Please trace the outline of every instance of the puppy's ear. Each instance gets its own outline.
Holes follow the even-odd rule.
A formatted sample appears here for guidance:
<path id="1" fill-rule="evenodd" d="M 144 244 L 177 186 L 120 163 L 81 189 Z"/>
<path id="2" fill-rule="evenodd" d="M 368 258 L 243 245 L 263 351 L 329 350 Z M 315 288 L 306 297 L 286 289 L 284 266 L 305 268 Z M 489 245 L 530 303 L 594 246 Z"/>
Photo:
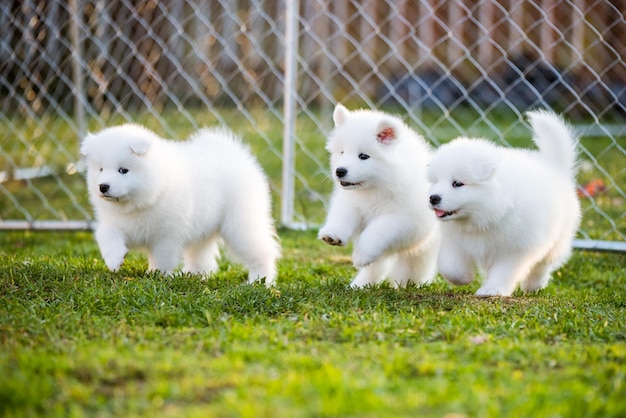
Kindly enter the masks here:
<path id="1" fill-rule="evenodd" d="M 382 120 L 379 124 L 377 128 L 377 142 L 384 144 L 388 144 L 392 142 L 397 139 L 397 130 L 393 123 L 386 120 Z"/>
<path id="2" fill-rule="evenodd" d="M 493 159 L 489 158 L 480 158 L 473 162 L 472 168 L 473 174 L 477 179 L 480 182 L 488 180 L 494 173 L 497 166 L 497 161 Z"/>
<path id="3" fill-rule="evenodd" d="M 91 145 L 95 136 L 88 132 L 86 136 L 83 140 L 81 144 L 81 147 L 79 152 L 82 157 L 87 157 L 89 154 L 91 149 Z"/>
<path id="4" fill-rule="evenodd" d="M 335 126 L 339 126 L 345 123 L 346 120 L 349 113 L 349 112 L 342 104 L 338 103 L 335 108 L 333 115 L 333 120 L 335 124 Z"/>
<path id="5" fill-rule="evenodd" d="M 149 141 L 145 139 L 134 139 L 129 146 L 131 151 L 136 155 L 141 156 L 147 153 L 150 147 L 150 141 Z"/>

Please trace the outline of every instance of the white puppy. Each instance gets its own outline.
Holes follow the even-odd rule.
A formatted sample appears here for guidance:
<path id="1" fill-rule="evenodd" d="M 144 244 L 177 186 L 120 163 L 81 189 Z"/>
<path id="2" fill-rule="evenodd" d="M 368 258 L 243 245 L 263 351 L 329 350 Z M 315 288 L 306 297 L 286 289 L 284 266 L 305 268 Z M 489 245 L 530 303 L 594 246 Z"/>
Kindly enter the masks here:
<path id="1" fill-rule="evenodd" d="M 95 210 L 97 221 L 96 238 L 106 265 L 112 270 L 119 269 L 129 248 L 146 249 L 150 269 L 169 273 L 176 269 L 184 255 L 184 271 L 210 274 L 218 269 L 219 245 L 222 238 L 229 248 L 249 270 L 249 283 L 264 278 L 267 285 L 272 284 L 276 276 L 276 262 L 280 252 L 271 215 L 271 205 L 268 182 L 260 166 L 245 145 L 229 131 L 203 129 L 184 142 L 165 140 L 141 126 L 128 124 L 105 129 L 97 134 L 88 134 L 80 148 L 88 164 L 87 181 L 90 198 Z"/>
<path id="2" fill-rule="evenodd" d="M 339 103 L 333 114 L 335 128 L 328 139 L 326 148 L 329 152 L 332 172 L 336 183 L 325 225 L 319 230 L 319 238 L 331 245 L 346 245 L 350 240 L 354 241 L 352 260 L 359 271 L 351 284 L 355 288 L 377 283 L 387 277 L 394 286 L 404 286 L 411 281 L 415 283 L 428 283 L 435 277 L 437 253 L 439 244 L 439 227 L 427 204 L 428 188 L 426 177 L 426 164 L 431 152 L 424 140 L 397 118 L 381 112 L 365 110 L 349 111 Z"/>
<path id="3" fill-rule="evenodd" d="M 429 203 L 442 223 L 442 242 L 438 265 L 440 273 L 453 284 L 461 285 L 472 282 L 477 267 L 486 275 L 486 279 L 476 294 L 480 296 L 510 296 L 520 282 L 523 291 L 533 291 L 544 288 L 549 281 L 551 272 L 565 263 L 571 252 L 571 243 L 579 225 L 581 216 L 575 183 L 577 152 L 577 143 L 572 131 L 558 115 L 545 111 L 534 111 L 527 114 L 534 133 L 534 140 L 540 151 L 504 148 L 482 139 L 460 138 L 441 146 L 436 152 L 428 167 L 428 179 L 432 184 Z"/>

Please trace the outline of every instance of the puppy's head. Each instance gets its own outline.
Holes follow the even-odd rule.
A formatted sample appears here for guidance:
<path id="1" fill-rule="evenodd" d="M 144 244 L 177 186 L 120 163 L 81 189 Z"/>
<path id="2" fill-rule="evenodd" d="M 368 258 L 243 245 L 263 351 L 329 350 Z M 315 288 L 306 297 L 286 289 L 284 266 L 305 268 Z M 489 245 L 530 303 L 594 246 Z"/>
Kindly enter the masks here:
<path id="1" fill-rule="evenodd" d="M 150 131 L 140 126 L 134 125 L 123 125 L 105 129 L 95 134 L 88 134 L 82 143 L 80 152 L 87 164 L 87 180 L 89 192 L 94 203 L 105 201 L 118 204 L 137 204 L 139 200 L 144 200 L 151 191 L 150 174 L 146 167 L 146 160 L 156 136 Z"/>
<path id="2" fill-rule="evenodd" d="M 339 103 L 335 109 L 333 116 L 335 127 L 328 139 L 326 148 L 329 153 L 333 178 L 344 189 L 365 189 L 375 187 L 379 187 L 389 180 L 389 171 L 393 170 L 396 146 L 403 125 L 401 121 L 394 117 L 383 113 L 366 110 L 350 111 Z"/>
<path id="3" fill-rule="evenodd" d="M 495 213 L 499 204 L 497 194 L 498 185 L 494 178 L 498 165 L 497 148 L 487 141 L 475 139 L 459 138 L 451 142 L 443 145 L 434 153 L 427 170 L 428 180 L 431 184 L 429 195 L 429 202 L 438 219 L 446 221 L 463 219 L 480 223 Z"/>

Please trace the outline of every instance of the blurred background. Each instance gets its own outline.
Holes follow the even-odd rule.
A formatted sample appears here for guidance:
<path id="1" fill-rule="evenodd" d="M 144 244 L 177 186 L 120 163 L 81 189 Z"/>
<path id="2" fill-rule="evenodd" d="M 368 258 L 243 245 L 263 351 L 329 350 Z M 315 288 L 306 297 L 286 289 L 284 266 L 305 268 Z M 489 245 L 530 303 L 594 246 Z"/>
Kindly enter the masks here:
<path id="1" fill-rule="evenodd" d="M 323 221 L 327 199 L 332 187 L 323 143 L 332 127 L 332 109 L 338 101 L 351 108 L 376 108 L 398 115 L 435 146 L 459 135 L 484 136 L 508 146 L 531 146 L 524 110 L 547 106 L 565 115 L 581 135 L 582 153 L 579 192 L 585 215 L 578 238 L 626 243 L 626 1 L 569 0 L 501 1 L 486 0 L 358 1 L 220 0 L 132 1 L 116 0 L 25 0 L 0 3 L 0 228 L 89 229 L 92 221 L 78 148 L 84 133 L 127 121 L 143 123 L 164 137 L 182 139 L 202 125 L 227 125 L 248 141 L 271 179 L 276 219 L 286 226 L 314 227 Z"/>

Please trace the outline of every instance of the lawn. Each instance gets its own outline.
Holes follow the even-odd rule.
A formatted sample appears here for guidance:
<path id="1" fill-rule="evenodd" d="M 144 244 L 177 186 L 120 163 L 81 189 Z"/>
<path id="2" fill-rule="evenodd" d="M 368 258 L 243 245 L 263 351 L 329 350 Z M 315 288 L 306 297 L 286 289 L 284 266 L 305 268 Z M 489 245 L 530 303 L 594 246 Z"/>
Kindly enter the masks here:
<path id="1" fill-rule="evenodd" d="M 483 299 L 472 296 L 480 283 L 454 289 L 440 278 L 433 285 L 397 290 L 384 286 L 355 291 L 347 286 L 355 272 L 350 261 L 350 249 L 330 247 L 317 240 L 314 228 L 307 231 L 280 230 L 283 249 L 277 288 L 245 285 L 246 271 L 224 259 L 220 273 L 203 281 L 200 276 L 146 273 L 146 258 L 133 252 L 118 273 L 107 272 L 91 233 L 0 231 L 0 416 L 273 417 L 353 416 L 474 417 L 626 417 L 626 255 L 577 252 L 546 289 L 536 294 Z M 36 120 L 3 121 L 0 127 L 0 171 L 43 164 L 54 169 L 55 175 L 36 179 L 0 181 L 0 219 L 87 219 L 91 217 L 83 177 L 74 168 L 79 141 L 68 122 L 53 117 Z M 129 115 L 164 136 L 184 138 L 198 125 L 226 124 L 245 137 L 272 181 L 275 218 L 280 205 L 282 120 L 265 109 L 222 109 L 218 112 L 192 111 Z M 626 204 L 624 199 L 626 138 L 584 137 L 580 184 L 603 178 L 607 188 L 593 198 L 581 197 L 584 215 L 579 237 L 621 241 L 626 233 Z M 326 211 L 320 197 L 330 194 L 324 138 L 330 127 L 330 115 L 299 114 L 296 195 L 297 219 L 310 226 L 321 223 Z M 511 146 L 530 146 L 530 134 L 517 115 L 495 110 L 483 115 L 468 110 L 449 115 L 425 113 L 407 123 L 433 142 L 444 142 L 462 133 L 498 139 L 502 133 Z M 91 131 L 124 121 L 118 114 L 105 119 L 87 121 Z"/>
<path id="2" fill-rule="evenodd" d="M 453 288 L 441 279 L 426 287 L 397 290 L 384 286 L 354 291 L 347 286 L 353 273 L 348 250 L 327 246 L 315 239 L 315 231 L 279 231 L 285 252 L 279 264 L 279 286 L 245 285 L 246 272 L 224 259 L 220 273 L 203 281 L 199 276 L 177 274 L 169 277 L 144 272 L 148 264 L 143 256 L 132 253 L 119 273 L 107 272 L 91 233 L 0 232 L 0 416 L 18 416 L 257 417 L 379 416 L 467 417 L 626 417 L 626 298 L 625 255 L 576 252 L 570 262 L 556 274 L 548 288 L 535 294 L 482 299 L 471 296 L 479 284 Z"/>

